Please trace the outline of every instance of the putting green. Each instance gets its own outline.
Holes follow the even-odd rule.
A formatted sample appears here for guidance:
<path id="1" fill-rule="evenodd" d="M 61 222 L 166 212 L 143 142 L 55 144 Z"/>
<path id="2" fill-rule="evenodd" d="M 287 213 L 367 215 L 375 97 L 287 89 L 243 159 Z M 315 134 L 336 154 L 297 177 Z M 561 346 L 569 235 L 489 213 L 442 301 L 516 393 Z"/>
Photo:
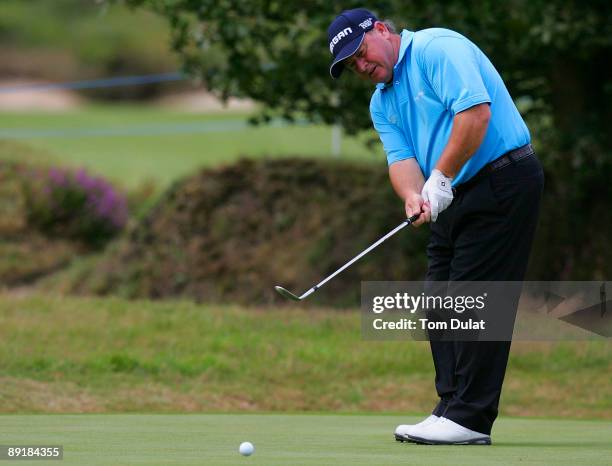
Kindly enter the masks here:
<path id="1" fill-rule="evenodd" d="M 445 464 L 462 465 L 497 464 L 544 465 L 609 464 L 612 453 L 612 421 L 597 421 L 501 418 L 496 425 L 493 434 L 494 446 L 426 446 L 394 442 L 392 432 L 396 424 L 419 420 L 413 417 L 366 415 L 288 415 L 270 414 L 244 415 L 226 414 L 204 415 L 3 415 L 0 419 L 2 426 L 2 444 L 51 444 L 64 446 L 64 464 L 69 465 L 230 465 L 387 465 L 410 464 L 438 465 Z M 255 455 L 243 458 L 238 452 L 240 442 L 249 440 L 255 445 Z M 40 461 L 19 461 L 20 465 L 40 465 Z"/>

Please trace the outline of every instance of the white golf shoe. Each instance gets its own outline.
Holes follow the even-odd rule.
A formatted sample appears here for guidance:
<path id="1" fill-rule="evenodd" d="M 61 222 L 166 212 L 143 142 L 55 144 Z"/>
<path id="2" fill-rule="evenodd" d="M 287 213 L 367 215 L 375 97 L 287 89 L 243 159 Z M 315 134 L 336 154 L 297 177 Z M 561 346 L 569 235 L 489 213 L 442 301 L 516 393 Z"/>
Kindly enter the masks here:
<path id="1" fill-rule="evenodd" d="M 440 418 L 437 416 L 432 414 L 424 420 L 416 424 L 406 425 L 400 425 L 396 427 L 394 435 L 396 440 L 401 442 L 410 441 L 414 441 L 410 439 L 411 435 L 419 436 L 423 428 L 433 423 L 437 422 Z"/>
<path id="2" fill-rule="evenodd" d="M 483 434 L 469 429 L 445 417 L 440 417 L 437 421 L 426 426 L 418 431 L 408 435 L 408 439 L 416 443 L 434 445 L 438 444 L 443 445 L 491 445 L 491 439 L 490 435 Z"/>

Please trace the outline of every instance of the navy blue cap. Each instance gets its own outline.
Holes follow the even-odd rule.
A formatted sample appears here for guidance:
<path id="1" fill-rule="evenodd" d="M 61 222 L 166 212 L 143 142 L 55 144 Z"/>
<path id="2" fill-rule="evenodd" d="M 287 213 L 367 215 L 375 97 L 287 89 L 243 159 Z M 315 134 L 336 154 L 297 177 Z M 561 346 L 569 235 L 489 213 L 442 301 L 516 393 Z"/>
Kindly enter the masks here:
<path id="1" fill-rule="evenodd" d="M 333 61 L 330 68 L 330 73 L 333 78 L 338 78 L 341 74 L 344 68 L 342 61 L 351 56 L 358 50 L 364 38 L 366 32 L 370 31 L 374 27 L 374 23 L 378 21 L 375 15 L 369 11 L 365 9 L 358 8 L 344 11 L 332 22 L 328 29 L 329 48 L 333 56 Z"/>

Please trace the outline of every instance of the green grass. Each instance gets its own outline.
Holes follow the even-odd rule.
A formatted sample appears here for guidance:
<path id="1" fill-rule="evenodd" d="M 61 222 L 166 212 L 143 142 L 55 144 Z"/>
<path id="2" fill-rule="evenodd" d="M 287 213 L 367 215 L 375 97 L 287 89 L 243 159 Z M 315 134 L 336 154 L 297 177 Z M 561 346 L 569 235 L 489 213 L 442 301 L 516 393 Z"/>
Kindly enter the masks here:
<path id="1" fill-rule="evenodd" d="M 416 464 L 488 465 L 494 464 L 516 465 L 601 465 L 608 464 L 612 453 L 612 422 L 500 418 L 493 430 L 493 446 L 426 446 L 394 442 L 392 433 L 396 424 L 419 420 L 415 417 L 339 415 L 252 415 L 221 414 L 217 415 L 154 415 L 2 416 L 2 444 L 42 444 L 64 445 L 64 465 L 134 465 L 138 464 L 155 465 L 293 465 L 378 465 Z M 246 439 L 255 445 L 255 453 L 250 457 L 241 457 L 237 446 Z M 36 465 L 40 462 L 20 461 L 24 465 Z"/>
<path id="2" fill-rule="evenodd" d="M 40 112 L 0 113 L 0 137 L 6 139 L 20 135 L 18 140 L 46 153 L 57 162 L 87 167 L 132 189 L 146 180 L 152 180 L 163 186 L 200 167 L 230 163 L 242 156 L 259 157 L 263 156 L 278 157 L 291 155 L 329 157 L 331 152 L 331 128 L 318 125 L 243 127 L 247 119 L 247 114 L 195 114 L 142 106 L 93 106 L 57 114 Z M 385 163 L 380 147 L 374 155 L 364 146 L 361 139 L 344 137 L 342 143 L 342 156 L 364 161 Z M 135 134 L 121 135 L 78 136 L 77 132 L 90 130 L 124 131 Z M 62 137 L 41 136 L 41 131 L 63 131 Z M 19 158 L 19 154 L 2 151 L 0 158 Z M 161 134 L 170 127 L 187 132 L 175 134 Z M 209 132 L 196 133 L 201 128 Z"/>
<path id="3" fill-rule="evenodd" d="M 0 413 L 213 412 L 234 411 L 257 412 L 356 412 L 426 413 L 436 402 L 431 358 L 427 342 L 374 342 L 361 340 L 359 312 L 299 308 L 277 309 L 247 309 L 234 306 L 199 305 L 188 302 L 127 301 L 119 299 L 65 298 L 48 295 L 18 295 L 0 295 Z M 514 343 L 501 405 L 503 415 L 555 416 L 612 419 L 612 389 L 609 378 L 612 367 L 612 345 L 600 342 Z"/>

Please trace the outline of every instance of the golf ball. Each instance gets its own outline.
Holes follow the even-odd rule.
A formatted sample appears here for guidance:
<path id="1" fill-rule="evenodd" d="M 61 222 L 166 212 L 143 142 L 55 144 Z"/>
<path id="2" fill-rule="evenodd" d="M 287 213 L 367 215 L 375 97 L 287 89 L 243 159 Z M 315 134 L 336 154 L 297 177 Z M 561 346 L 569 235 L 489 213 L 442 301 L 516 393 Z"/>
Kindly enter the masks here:
<path id="1" fill-rule="evenodd" d="M 252 443 L 248 442 L 244 442 L 240 444 L 239 449 L 240 454 L 244 456 L 250 456 L 254 451 L 254 447 Z"/>

